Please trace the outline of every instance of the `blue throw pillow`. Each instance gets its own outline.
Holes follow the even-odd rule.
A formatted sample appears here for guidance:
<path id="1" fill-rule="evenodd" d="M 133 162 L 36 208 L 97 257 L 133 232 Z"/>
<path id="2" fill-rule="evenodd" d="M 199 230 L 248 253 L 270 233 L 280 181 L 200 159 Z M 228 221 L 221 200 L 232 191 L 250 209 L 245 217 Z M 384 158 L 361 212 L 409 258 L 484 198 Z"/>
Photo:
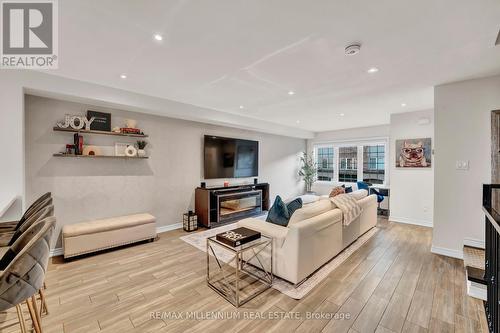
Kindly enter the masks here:
<path id="1" fill-rule="evenodd" d="M 369 191 L 369 184 L 365 182 L 358 181 L 357 184 L 358 190 L 360 190 L 364 189 L 368 191 Z"/>
<path id="2" fill-rule="evenodd" d="M 297 198 L 287 204 L 286 205 L 278 194 L 275 199 L 274 203 L 269 211 L 266 221 L 272 223 L 282 226 L 287 226 L 290 218 L 294 212 L 298 209 L 302 208 L 302 198 Z"/>
<path id="3" fill-rule="evenodd" d="M 349 193 L 353 192 L 352 187 L 353 186 L 348 186 L 346 187 L 345 188 L 345 193 Z"/>
<path id="4" fill-rule="evenodd" d="M 288 225 L 288 221 L 290 217 L 287 206 L 283 201 L 279 195 L 277 195 L 274 202 L 268 213 L 266 220 L 268 222 L 283 226 L 287 226 Z"/>
<path id="5" fill-rule="evenodd" d="M 301 197 L 297 198 L 287 204 L 287 207 L 289 215 L 289 219 L 291 218 L 294 212 L 298 209 L 302 208 L 303 204 Z"/>

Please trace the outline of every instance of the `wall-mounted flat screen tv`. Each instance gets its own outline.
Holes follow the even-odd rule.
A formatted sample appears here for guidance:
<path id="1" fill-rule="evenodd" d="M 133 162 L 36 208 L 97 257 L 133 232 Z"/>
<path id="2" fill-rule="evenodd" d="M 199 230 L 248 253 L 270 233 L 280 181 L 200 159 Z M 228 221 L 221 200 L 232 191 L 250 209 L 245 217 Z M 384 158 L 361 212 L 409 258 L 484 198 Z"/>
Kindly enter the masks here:
<path id="1" fill-rule="evenodd" d="M 204 140 L 204 179 L 229 178 L 235 178 L 254 177 L 258 176 L 258 152 L 259 146 L 257 141 L 245 140 L 241 139 L 212 136 L 205 135 Z"/>

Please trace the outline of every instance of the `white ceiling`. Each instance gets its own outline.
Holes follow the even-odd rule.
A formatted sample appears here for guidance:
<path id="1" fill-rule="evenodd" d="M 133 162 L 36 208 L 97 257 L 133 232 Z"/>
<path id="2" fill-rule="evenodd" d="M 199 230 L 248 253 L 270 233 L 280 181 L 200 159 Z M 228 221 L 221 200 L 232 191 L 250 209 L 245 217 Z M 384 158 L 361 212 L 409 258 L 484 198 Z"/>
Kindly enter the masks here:
<path id="1" fill-rule="evenodd" d="M 433 108 L 433 85 L 500 73 L 500 46 L 494 46 L 500 27 L 500 0 L 423 0 L 415 1 L 393 0 L 313 0 L 252 0 L 178 1 L 156 0 L 74 0 L 59 2 L 60 67 L 55 74 L 191 104 L 312 131 L 319 131 L 384 124 L 388 123 L 391 113 Z M 344 47 L 353 41 L 363 44 L 360 54 L 350 57 L 344 56 Z M 165 38 L 160 42 L 153 40 L 153 33 L 161 33 Z M 381 70 L 373 75 L 365 71 L 375 66 Z M 121 72 L 127 74 L 127 80 L 120 79 Z M 287 95 L 289 90 L 295 91 L 294 96 Z"/>

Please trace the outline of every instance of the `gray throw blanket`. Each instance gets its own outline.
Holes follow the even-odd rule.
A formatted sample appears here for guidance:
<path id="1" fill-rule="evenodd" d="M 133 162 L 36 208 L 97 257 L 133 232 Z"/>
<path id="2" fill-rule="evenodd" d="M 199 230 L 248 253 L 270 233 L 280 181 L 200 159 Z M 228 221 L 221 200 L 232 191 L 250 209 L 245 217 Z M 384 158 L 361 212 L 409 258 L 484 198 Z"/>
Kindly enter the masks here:
<path id="1" fill-rule="evenodd" d="M 357 200 L 348 194 L 341 194 L 330 198 L 331 201 L 342 211 L 343 215 L 343 222 L 344 226 L 348 226 L 352 222 L 358 217 L 359 217 L 362 211 L 362 207 L 357 203 Z"/>

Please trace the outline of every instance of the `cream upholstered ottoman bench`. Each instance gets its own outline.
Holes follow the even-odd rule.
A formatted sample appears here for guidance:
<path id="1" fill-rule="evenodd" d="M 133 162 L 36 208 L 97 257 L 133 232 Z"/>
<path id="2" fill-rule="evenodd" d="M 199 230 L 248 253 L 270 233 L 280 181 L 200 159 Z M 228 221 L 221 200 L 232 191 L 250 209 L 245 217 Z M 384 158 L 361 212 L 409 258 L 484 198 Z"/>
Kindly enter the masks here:
<path id="1" fill-rule="evenodd" d="M 62 234 L 64 258 L 68 258 L 124 245 L 147 240 L 154 240 L 156 237 L 156 218 L 150 214 L 144 213 L 103 219 L 63 226 Z"/>

